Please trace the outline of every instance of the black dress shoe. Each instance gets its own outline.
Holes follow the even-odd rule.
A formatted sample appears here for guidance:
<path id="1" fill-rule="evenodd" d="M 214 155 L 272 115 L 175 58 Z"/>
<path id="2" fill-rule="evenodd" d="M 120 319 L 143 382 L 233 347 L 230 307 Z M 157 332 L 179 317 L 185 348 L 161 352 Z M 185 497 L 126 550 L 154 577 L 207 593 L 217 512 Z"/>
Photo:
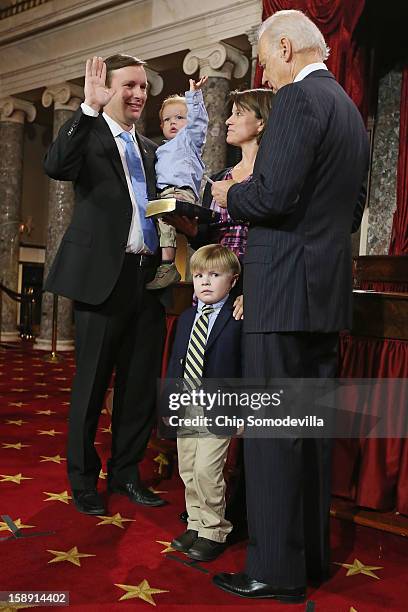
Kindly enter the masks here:
<path id="1" fill-rule="evenodd" d="M 216 559 L 219 555 L 223 553 L 226 547 L 226 543 L 221 543 L 202 537 L 198 537 L 187 553 L 188 557 L 194 560 L 201 561 L 211 561 Z"/>
<path id="2" fill-rule="evenodd" d="M 188 529 L 182 534 L 174 539 L 171 543 L 171 547 L 178 551 L 187 552 L 198 538 L 198 532 L 194 530 Z"/>
<path id="3" fill-rule="evenodd" d="M 300 603 L 304 601 L 306 597 L 306 588 L 302 587 L 291 589 L 281 589 L 253 579 L 244 573 L 228 574 L 230 573 L 221 573 L 213 576 L 213 582 L 216 586 L 225 591 L 242 597 L 251 598 L 268 598 L 277 600 L 286 603 Z"/>
<path id="4" fill-rule="evenodd" d="M 86 514 L 97 515 L 105 515 L 105 508 L 101 498 L 96 489 L 87 489 L 85 490 L 73 490 L 73 501 L 77 509 L 81 512 Z"/>
<path id="5" fill-rule="evenodd" d="M 166 501 L 159 496 L 143 486 L 132 483 L 120 484 L 111 479 L 108 485 L 108 490 L 112 493 L 118 493 L 126 496 L 134 503 L 154 507 L 162 506 L 166 504 Z"/>
<path id="6" fill-rule="evenodd" d="M 188 515 L 187 510 L 184 510 L 184 511 L 180 513 L 179 518 L 182 522 L 187 523 L 188 521 Z"/>

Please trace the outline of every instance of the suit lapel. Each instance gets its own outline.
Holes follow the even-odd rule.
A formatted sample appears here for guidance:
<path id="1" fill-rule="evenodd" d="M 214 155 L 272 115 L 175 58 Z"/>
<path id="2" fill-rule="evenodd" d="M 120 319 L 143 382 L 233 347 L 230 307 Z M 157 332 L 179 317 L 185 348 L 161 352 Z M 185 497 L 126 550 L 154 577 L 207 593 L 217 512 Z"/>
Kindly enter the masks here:
<path id="1" fill-rule="evenodd" d="M 182 350 L 183 364 L 184 362 L 188 347 L 190 336 L 194 321 L 196 315 L 197 309 L 192 307 L 185 315 L 185 320 L 183 325 L 183 329 L 181 331 L 180 340 L 180 350 Z"/>
<path id="2" fill-rule="evenodd" d="M 121 159 L 115 140 L 108 125 L 101 115 L 96 119 L 95 132 L 101 141 L 107 153 L 107 158 L 110 160 L 128 192 L 128 186 Z M 136 136 L 140 151 L 145 172 L 148 196 L 149 199 L 156 199 L 155 167 L 155 155 L 154 150 L 148 141 L 136 132 Z"/>
<path id="3" fill-rule="evenodd" d="M 209 350 L 228 321 L 231 315 L 232 305 L 232 300 L 229 298 L 220 311 L 211 330 L 210 334 L 207 341 L 206 348 L 206 352 Z"/>
<path id="4" fill-rule="evenodd" d="M 115 140 L 109 127 L 105 120 L 101 115 L 95 120 L 95 132 L 101 141 L 107 153 L 107 159 L 111 161 L 119 177 L 123 183 L 128 192 L 128 187 L 121 159 Z"/>
<path id="5" fill-rule="evenodd" d="M 136 132 L 136 136 L 144 167 L 146 179 L 148 199 L 156 199 L 157 195 L 156 183 L 155 166 L 155 152 L 153 148 L 149 142 L 141 135 Z"/>

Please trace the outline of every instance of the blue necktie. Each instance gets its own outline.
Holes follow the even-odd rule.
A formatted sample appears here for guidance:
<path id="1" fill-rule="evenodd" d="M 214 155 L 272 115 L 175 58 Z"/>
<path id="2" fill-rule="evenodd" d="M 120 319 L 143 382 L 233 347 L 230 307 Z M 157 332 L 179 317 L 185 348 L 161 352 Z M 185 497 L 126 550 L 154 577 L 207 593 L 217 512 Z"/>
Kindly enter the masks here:
<path id="1" fill-rule="evenodd" d="M 158 241 L 157 232 L 153 220 L 145 218 L 145 213 L 147 201 L 147 188 L 141 160 L 137 152 L 132 135 L 128 132 L 122 132 L 119 136 L 125 141 L 126 145 L 125 152 L 126 160 L 136 201 L 138 208 L 145 245 L 154 253 L 158 247 Z"/>

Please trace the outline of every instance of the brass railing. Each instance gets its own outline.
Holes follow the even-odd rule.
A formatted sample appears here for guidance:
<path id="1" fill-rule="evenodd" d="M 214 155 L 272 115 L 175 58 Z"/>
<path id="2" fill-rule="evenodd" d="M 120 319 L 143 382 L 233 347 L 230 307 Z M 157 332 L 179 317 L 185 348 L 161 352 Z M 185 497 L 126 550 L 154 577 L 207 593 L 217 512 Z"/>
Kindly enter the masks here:
<path id="1" fill-rule="evenodd" d="M 0 20 L 19 14 L 28 10 L 39 6 L 49 1 L 50 0 L 23 0 L 13 5 L 2 9 L 0 9 Z"/>

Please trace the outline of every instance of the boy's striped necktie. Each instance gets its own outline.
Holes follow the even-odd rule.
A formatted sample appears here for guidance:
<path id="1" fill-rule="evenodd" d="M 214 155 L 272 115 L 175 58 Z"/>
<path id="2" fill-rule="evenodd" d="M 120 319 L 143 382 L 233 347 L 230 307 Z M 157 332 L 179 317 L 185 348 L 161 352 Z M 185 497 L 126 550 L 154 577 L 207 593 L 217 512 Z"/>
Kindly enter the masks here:
<path id="1" fill-rule="evenodd" d="M 184 382 L 187 390 L 192 390 L 197 388 L 201 385 L 203 373 L 205 348 L 206 348 L 210 314 L 215 311 L 212 305 L 204 305 L 201 312 L 194 325 L 192 330 L 189 342 L 185 361 L 184 376 Z"/>

